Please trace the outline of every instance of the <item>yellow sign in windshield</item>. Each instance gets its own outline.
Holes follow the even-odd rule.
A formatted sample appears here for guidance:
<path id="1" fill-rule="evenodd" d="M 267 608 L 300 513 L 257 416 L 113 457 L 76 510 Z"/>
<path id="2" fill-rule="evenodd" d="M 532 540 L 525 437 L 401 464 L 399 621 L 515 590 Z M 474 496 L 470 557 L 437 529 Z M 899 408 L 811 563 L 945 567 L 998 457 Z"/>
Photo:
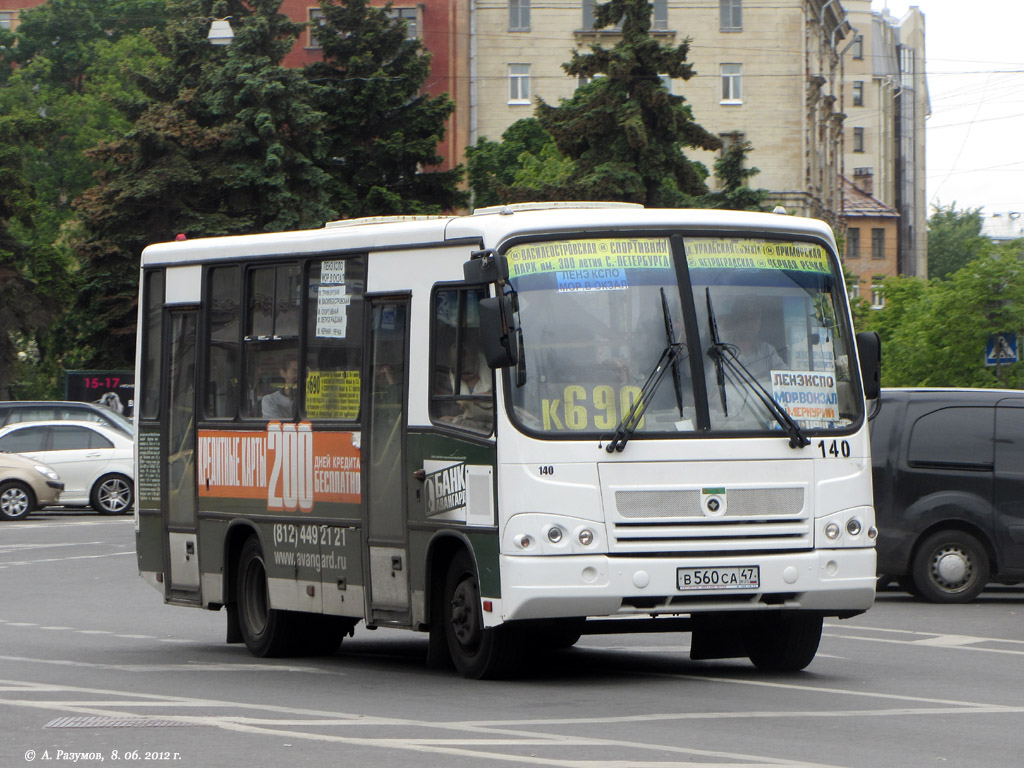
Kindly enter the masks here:
<path id="1" fill-rule="evenodd" d="M 827 253 L 822 246 L 810 243 L 741 239 L 703 238 L 688 238 L 684 240 L 688 266 L 692 269 L 755 269 L 782 270 L 830 274 L 831 270 Z"/>

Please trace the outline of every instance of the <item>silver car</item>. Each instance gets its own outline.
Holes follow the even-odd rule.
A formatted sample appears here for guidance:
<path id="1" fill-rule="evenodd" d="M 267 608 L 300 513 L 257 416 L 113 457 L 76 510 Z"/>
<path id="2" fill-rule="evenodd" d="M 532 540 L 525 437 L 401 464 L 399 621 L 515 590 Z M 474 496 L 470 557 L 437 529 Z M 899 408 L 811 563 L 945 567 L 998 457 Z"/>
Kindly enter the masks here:
<path id="1" fill-rule="evenodd" d="M 64 486 L 56 472 L 45 463 L 16 454 L 0 452 L 0 520 L 16 520 L 24 518 L 31 512 L 42 507 L 56 505 Z"/>

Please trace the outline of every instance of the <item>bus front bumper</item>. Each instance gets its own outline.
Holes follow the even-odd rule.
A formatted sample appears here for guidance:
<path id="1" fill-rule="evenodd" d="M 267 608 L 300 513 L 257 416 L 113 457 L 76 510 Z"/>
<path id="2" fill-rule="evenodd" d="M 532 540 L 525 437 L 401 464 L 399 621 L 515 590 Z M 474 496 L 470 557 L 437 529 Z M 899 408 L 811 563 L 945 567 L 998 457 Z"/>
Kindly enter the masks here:
<path id="1" fill-rule="evenodd" d="M 852 548 L 789 553 L 702 557 L 692 555 L 675 557 L 543 556 L 500 556 L 502 593 L 486 623 L 525 619 L 683 614 L 706 612 L 772 610 L 806 610 L 834 616 L 856 614 L 869 608 L 874 600 L 876 555 L 874 548 Z M 753 566 L 758 568 L 758 587 L 680 589 L 680 568 L 725 573 Z"/>

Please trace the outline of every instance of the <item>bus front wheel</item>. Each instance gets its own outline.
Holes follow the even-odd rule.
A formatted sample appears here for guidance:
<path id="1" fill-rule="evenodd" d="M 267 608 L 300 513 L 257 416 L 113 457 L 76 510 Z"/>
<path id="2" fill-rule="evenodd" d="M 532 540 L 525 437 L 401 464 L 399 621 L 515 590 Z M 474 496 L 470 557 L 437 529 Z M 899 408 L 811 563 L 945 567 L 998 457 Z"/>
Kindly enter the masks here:
<path id="1" fill-rule="evenodd" d="M 498 677 L 507 673 L 513 665 L 519 645 L 515 641 L 513 628 L 508 625 L 490 628 L 484 628 L 478 577 L 472 560 L 465 550 L 456 553 L 449 566 L 445 582 L 443 613 L 443 621 L 448 650 L 455 668 L 464 678 L 479 679 Z"/>
<path id="2" fill-rule="evenodd" d="M 290 655 L 295 638 L 295 614 L 270 608 L 266 568 L 262 549 L 257 538 L 253 535 L 244 544 L 238 561 L 236 598 L 238 606 L 238 618 L 243 640 L 251 652 L 258 657 L 272 657 Z"/>
<path id="3" fill-rule="evenodd" d="M 746 641 L 749 658 L 758 669 L 766 671 L 800 671 L 810 664 L 816 654 L 820 641 L 823 623 L 822 616 L 800 613 L 779 613 L 759 616 L 748 630 Z"/>

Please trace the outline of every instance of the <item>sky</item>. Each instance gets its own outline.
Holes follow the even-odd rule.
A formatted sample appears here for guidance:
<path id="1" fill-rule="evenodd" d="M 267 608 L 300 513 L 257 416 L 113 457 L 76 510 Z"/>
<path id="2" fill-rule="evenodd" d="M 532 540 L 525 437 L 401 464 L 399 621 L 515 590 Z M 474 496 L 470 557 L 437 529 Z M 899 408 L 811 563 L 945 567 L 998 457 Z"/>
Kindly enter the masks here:
<path id="1" fill-rule="evenodd" d="M 886 7 L 898 19 L 912 6 L 917 6 L 925 16 L 925 51 L 931 114 L 926 123 L 926 190 L 930 216 L 933 206 L 955 204 L 958 210 L 980 208 L 987 217 L 997 213 L 1024 212 L 1024 13 L 1024 0 L 872 0 L 872 10 L 879 11 Z"/>

